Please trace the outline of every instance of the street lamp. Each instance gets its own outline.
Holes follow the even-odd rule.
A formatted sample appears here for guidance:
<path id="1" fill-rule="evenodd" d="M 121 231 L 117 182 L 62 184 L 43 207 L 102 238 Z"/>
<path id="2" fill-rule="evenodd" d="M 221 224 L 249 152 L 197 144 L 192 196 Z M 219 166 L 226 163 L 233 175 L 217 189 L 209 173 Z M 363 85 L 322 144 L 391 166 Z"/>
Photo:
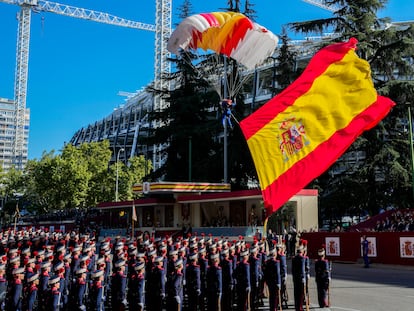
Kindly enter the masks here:
<path id="1" fill-rule="evenodd" d="M 118 151 L 116 159 L 116 179 L 115 196 L 115 202 L 118 202 L 118 191 L 119 173 L 119 159 L 120 153 L 124 151 L 124 148 L 120 148 Z"/>

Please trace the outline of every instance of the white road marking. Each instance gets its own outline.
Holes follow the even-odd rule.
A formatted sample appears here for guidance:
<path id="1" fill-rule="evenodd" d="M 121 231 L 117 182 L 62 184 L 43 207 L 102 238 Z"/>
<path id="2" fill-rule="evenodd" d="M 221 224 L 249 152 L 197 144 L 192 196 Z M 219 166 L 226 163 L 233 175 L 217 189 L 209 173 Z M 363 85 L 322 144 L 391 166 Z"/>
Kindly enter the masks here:
<path id="1" fill-rule="evenodd" d="M 356 309 L 344 308 L 340 307 L 332 306 L 330 308 L 333 310 L 339 310 L 354 311 L 360 311 L 362 310 Z"/>

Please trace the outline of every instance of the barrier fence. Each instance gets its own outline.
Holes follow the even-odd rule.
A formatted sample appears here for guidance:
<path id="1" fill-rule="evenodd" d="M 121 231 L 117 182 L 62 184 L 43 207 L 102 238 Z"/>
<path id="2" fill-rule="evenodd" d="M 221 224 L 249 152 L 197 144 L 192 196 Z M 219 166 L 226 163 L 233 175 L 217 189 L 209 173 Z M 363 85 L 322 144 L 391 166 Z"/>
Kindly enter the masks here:
<path id="1" fill-rule="evenodd" d="M 308 241 L 308 254 L 310 258 L 316 258 L 318 249 L 324 244 L 326 250 L 327 258 L 334 261 L 357 262 L 362 258 L 362 239 L 365 234 L 369 244 L 368 256 L 371 263 L 391 264 L 402 265 L 410 265 L 414 266 L 414 232 L 342 232 L 338 233 L 332 232 L 315 232 L 313 233 L 303 233 L 300 237 Z"/>

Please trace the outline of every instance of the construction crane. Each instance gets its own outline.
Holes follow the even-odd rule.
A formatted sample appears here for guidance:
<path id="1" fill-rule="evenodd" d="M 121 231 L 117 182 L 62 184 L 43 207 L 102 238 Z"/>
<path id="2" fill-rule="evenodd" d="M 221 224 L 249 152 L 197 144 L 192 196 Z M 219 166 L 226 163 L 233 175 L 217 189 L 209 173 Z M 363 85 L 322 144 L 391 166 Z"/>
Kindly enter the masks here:
<path id="1" fill-rule="evenodd" d="M 28 75 L 29 61 L 30 30 L 31 12 L 48 12 L 112 25 L 137 29 L 155 32 L 155 48 L 154 79 L 156 86 L 165 87 L 167 82 L 163 82 L 163 74 L 170 71 L 166 43 L 171 31 L 171 0 L 156 0 L 156 25 L 142 23 L 121 18 L 107 13 L 41 0 L 0 0 L 1 2 L 20 6 L 20 11 L 18 15 L 18 30 L 14 95 L 14 103 L 15 107 L 14 116 L 14 122 L 15 132 L 12 144 L 12 158 L 11 163 L 16 169 L 23 170 L 23 165 L 24 133 Z M 161 105 L 160 99 L 154 104 Z"/>
<path id="2" fill-rule="evenodd" d="M 336 12 L 339 8 L 335 7 L 336 6 L 326 4 L 325 1 L 321 0 L 301 0 L 303 1 L 313 5 L 321 8 L 332 12 Z"/>

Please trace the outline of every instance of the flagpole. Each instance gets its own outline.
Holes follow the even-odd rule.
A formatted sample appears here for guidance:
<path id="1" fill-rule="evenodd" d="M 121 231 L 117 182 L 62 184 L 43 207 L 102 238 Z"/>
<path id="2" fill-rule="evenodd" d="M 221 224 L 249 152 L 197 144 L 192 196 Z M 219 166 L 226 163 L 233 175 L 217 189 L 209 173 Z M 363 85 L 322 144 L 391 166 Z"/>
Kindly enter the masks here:
<path id="1" fill-rule="evenodd" d="M 18 201 L 16 204 L 16 208 L 14 216 L 15 220 L 14 218 L 14 233 L 16 233 L 17 221 L 17 219 L 19 214 Z"/>
<path id="2" fill-rule="evenodd" d="M 132 213 L 131 222 L 131 238 L 135 237 L 134 236 L 134 204 L 132 204 L 132 211 L 131 215 Z"/>
<path id="3" fill-rule="evenodd" d="M 134 236 L 134 222 L 137 221 L 137 217 L 136 212 L 134 201 L 133 201 L 132 205 L 131 222 L 131 237 L 133 240 Z"/>
<path id="4" fill-rule="evenodd" d="M 133 240 L 134 236 L 134 221 L 132 218 L 132 226 L 131 237 Z"/>
<path id="5" fill-rule="evenodd" d="M 223 182 L 227 184 L 228 178 L 228 149 L 228 145 L 227 138 L 228 140 L 227 133 L 227 120 L 224 120 L 223 144 Z M 227 86 L 228 88 L 227 81 L 227 59 L 225 55 L 223 55 L 224 74 L 223 85 L 223 99 L 227 99 L 228 95 L 228 91 Z"/>

